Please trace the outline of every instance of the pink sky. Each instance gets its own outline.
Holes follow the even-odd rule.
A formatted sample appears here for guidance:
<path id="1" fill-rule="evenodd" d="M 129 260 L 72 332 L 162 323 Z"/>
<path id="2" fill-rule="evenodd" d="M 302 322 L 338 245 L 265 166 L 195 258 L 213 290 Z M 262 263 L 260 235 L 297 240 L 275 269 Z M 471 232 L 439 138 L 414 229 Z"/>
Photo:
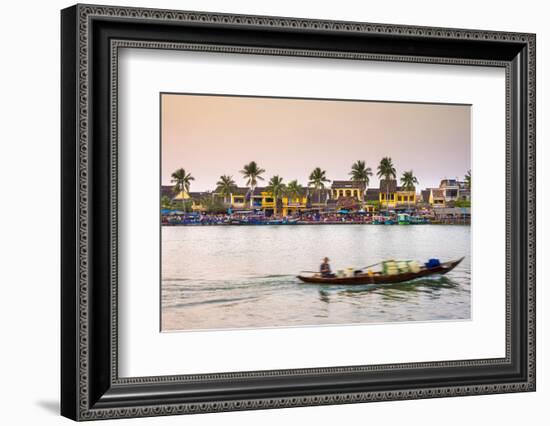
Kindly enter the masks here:
<path id="1" fill-rule="evenodd" d="M 470 105 L 421 104 L 356 101 L 341 101 L 162 94 L 162 185 L 169 185 L 171 172 L 181 167 L 194 176 L 190 191 L 214 190 L 221 174 L 230 174 L 239 186 L 245 186 L 245 181 L 239 172 L 245 164 L 253 160 L 266 170 L 265 183 L 274 175 L 281 175 L 285 182 L 296 179 L 306 187 L 309 175 L 316 166 L 325 169 L 329 180 L 348 180 L 351 166 L 356 160 L 364 160 L 373 171 L 369 187 L 378 187 L 377 167 L 382 157 L 391 156 L 399 178 L 404 171 L 412 169 L 419 182 L 420 189 L 437 186 L 442 178 L 462 178 L 470 168 Z"/>

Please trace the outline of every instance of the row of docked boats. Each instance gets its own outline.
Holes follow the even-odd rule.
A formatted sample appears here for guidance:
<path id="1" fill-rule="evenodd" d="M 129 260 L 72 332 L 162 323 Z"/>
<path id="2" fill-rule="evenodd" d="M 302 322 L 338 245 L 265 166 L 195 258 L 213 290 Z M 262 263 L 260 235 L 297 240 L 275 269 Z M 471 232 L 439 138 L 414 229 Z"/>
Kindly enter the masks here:
<path id="1" fill-rule="evenodd" d="M 299 223 L 299 219 L 295 218 L 273 219 L 263 219 L 247 218 L 241 219 L 237 219 L 233 218 L 228 220 L 226 223 L 232 225 L 294 225 Z"/>
<path id="2" fill-rule="evenodd" d="M 348 219 L 344 218 L 340 220 L 304 220 L 300 218 L 267 218 L 263 216 L 259 217 L 254 216 L 236 217 L 226 216 L 228 217 L 202 217 L 198 214 L 182 214 L 181 216 L 163 217 L 163 225 L 304 225 L 327 224 L 362 224 L 385 225 L 406 225 L 427 224 L 431 223 L 428 218 L 411 216 L 402 217 L 382 216 L 376 216 L 359 220 Z"/>
<path id="3" fill-rule="evenodd" d="M 397 224 L 401 225 L 424 224 L 429 224 L 430 220 L 426 217 L 422 216 L 415 216 L 407 214 L 398 214 L 395 216 L 377 216 L 373 217 L 372 224 L 379 225 L 393 225 Z"/>

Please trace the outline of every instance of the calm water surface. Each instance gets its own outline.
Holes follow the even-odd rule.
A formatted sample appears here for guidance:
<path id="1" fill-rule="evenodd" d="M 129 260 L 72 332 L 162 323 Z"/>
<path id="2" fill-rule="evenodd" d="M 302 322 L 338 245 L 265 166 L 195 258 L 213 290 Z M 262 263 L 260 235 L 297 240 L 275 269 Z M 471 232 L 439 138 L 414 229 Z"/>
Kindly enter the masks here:
<path id="1" fill-rule="evenodd" d="M 187 330 L 292 326 L 470 319 L 470 227 L 454 225 L 379 226 L 373 225 L 294 225 L 290 226 L 186 226 L 162 228 L 162 330 Z M 295 277 L 303 270 L 317 270 L 323 256 L 329 256 L 333 270 L 365 266 L 387 258 L 425 261 L 432 256 L 444 261 L 466 256 L 464 261 L 447 275 L 430 277 L 408 283 L 381 287 L 366 285 L 352 287 L 303 284 Z"/>

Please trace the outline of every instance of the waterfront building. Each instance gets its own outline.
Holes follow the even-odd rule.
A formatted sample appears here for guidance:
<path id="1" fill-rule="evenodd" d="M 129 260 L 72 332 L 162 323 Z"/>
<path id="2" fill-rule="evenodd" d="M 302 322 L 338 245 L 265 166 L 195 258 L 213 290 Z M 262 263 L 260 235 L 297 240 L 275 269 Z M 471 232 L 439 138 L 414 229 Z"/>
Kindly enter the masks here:
<path id="1" fill-rule="evenodd" d="M 288 194 L 282 197 L 282 216 L 296 215 L 298 213 L 308 208 L 308 191 L 305 187 L 299 193 L 292 196 Z"/>
<path id="2" fill-rule="evenodd" d="M 417 189 L 407 190 L 398 185 L 396 180 L 389 180 L 381 179 L 379 187 L 379 203 L 382 208 L 399 209 L 405 209 L 413 206 L 417 203 L 416 190 Z"/>
<path id="3" fill-rule="evenodd" d="M 318 189 L 305 187 L 297 194 L 283 193 L 277 201 L 266 187 L 256 187 L 253 192 L 247 187 L 235 187 L 231 193 L 225 195 L 209 191 L 188 193 L 184 191 L 174 195 L 173 186 L 162 185 L 160 192 L 162 197 L 167 197 L 174 202 L 185 202 L 185 208 L 195 212 L 218 211 L 222 209 L 230 209 L 234 212 L 239 211 L 252 211 L 272 217 L 276 209 L 278 216 L 294 216 L 303 212 L 336 213 L 344 210 L 351 211 L 363 210 L 369 213 L 375 213 L 381 210 L 391 210 L 400 211 L 419 208 L 451 208 L 457 206 L 466 207 L 468 203 L 458 204 L 458 201 L 470 201 L 470 191 L 464 182 L 454 179 L 441 179 L 439 188 L 427 188 L 416 194 L 416 189 L 406 190 L 397 184 L 397 180 L 381 180 L 378 188 L 363 189 L 362 183 L 349 180 L 334 180 L 329 188 Z"/>
<path id="4" fill-rule="evenodd" d="M 180 191 L 180 192 L 173 196 L 172 201 L 179 201 L 181 202 L 186 201 L 191 199 L 191 194 L 185 191 Z"/>
<path id="5" fill-rule="evenodd" d="M 209 192 L 190 192 L 189 194 L 192 201 L 191 208 L 193 212 L 206 212 L 206 208 L 204 203 L 202 202 L 207 198 L 212 198 L 213 194 Z"/>
<path id="6" fill-rule="evenodd" d="M 362 207 L 362 202 L 356 198 L 351 196 L 344 196 L 337 199 L 332 199 L 327 202 L 327 206 L 334 205 L 332 211 L 336 210 L 337 211 L 359 211 Z"/>
<path id="7" fill-rule="evenodd" d="M 470 191 L 467 187 L 466 183 L 457 179 L 446 179 L 446 178 L 440 181 L 439 189 L 443 189 L 446 203 L 462 200 L 463 201 L 470 200 Z"/>
<path id="8" fill-rule="evenodd" d="M 361 201 L 363 200 L 363 186 L 361 182 L 354 181 L 348 180 L 336 180 L 332 182 L 331 189 L 330 193 L 331 197 L 337 200 L 343 197 L 353 197 Z"/>
<path id="9" fill-rule="evenodd" d="M 204 206 L 203 201 L 206 197 L 211 198 L 215 195 L 211 192 L 191 192 L 181 191 L 172 198 L 172 201 L 181 202 L 186 202 L 191 201 L 191 208 L 193 212 L 203 212 L 207 210 Z"/>
<path id="10" fill-rule="evenodd" d="M 263 188 L 256 188 L 253 195 L 253 205 L 255 208 L 258 207 L 263 211 L 266 216 L 270 216 L 274 213 L 277 200 L 275 200 L 273 194 L 262 187 Z M 280 206 L 280 199 L 279 201 L 279 208 Z M 277 210 L 280 212 L 280 209 Z"/>
<path id="11" fill-rule="evenodd" d="M 435 188 L 430 188 L 429 201 L 430 206 L 437 208 L 444 207 L 446 206 L 446 202 L 445 193 L 443 189 Z"/>
<path id="12" fill-rule="evenodd" d="M 396 208 L 408 208 L 413 206 L 417 203 L 416 189 L 410 190 L 406 190 L 398 186 L 396 196 Z"/>
<path id="13" fill-rule="evenodd" d="M 456 201 L 459 197 L 459 184 L 457 179 L 450 179 L 444 178 L 446 179 L 441 180 L 439 187 L 443 192 L 445 198 L 445 202 L 447 203 L 452 201 Z"/>
<path id="14" fill-rule="evenodd" d="M 264 187 L 256 187 L 252 193 L 249 188 L 243 187 L 238 187 L 230 194 L 228 206 L 235 210 L 252 210 L 262 211 L 266 216 L 270 216 L 274 213 L 276 200 L 274 199 L 273 194 Z M 298 196 L 290 197 L 287 195 L 282 196 L 277 203 L 277 208 L 278 214 L 285 216 L 292 214 L 307 208 L 308 199 L 306 190 L 303 190 Z"/>
<path id="15" fill-rule="evenodd" d="M 249 191 L 249 188 L 243 187 L 237 187 L 231 193 L 229 199 L 229 204 L 232 208 L 237 210 L 240 209 L 245 209 L 249 208 L 249 203 L 247 206 L 247 195 Z"/>
<path id="16" fill-rule="evenodd" d="M 325 188 L 321 189 L 316 189 L 310 188 L 308 191 L 308 209 L 320 211 L 332 210 L 336 208 L 335 200 L 330 198 L 330 189 Z"/>
<path id="17" fill-rule="evenodd" d="M 380 188 L 368 188 L 365 194 L 365 203 L 364 207 L 366 212 L 373 213 L 379 211 L 380 201 Z"/>
<path id="18" fill-rule="evenodd" d="M 256 187 L 252 193 L 248 187 L 238 187 L 230 194 L 228 206 L 236 210 L 247 210 L 251 209 L 258 210 L 264 210 L 269 209 L 273 210 L 274 204 L 272 195 L 266 191 L 264 187 Z"/>
<path id="19" fill-rule="evenodd" d="M 430 203 L 430 197 L 431 191 L 430 189 L 426 189 L 421 191 L 421 196 L 419 201 L 423 204 L 425 205 L 429 205 Z"/>
<path id="20" fill-rule="evenodd" d="M 364 199 L 364 188 L 361 182 L 349 180 L 334 180 L 329 191 L 330 197 L 327 201 L 327 210 L 332 211 L 345 210 L 349 211 L 360 210 Z"/>

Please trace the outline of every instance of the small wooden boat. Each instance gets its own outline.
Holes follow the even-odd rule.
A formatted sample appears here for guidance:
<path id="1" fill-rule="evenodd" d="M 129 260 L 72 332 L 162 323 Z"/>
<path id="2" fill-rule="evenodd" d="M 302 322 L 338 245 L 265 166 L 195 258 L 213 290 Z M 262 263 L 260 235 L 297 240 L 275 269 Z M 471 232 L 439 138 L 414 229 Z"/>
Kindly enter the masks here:
<path id="1" fill-rule="evenodd" d="M 424 266 L 417 272 L 408 272 L 391 275 L 385 275 L 379 272 L 372 274 L 360 273 L 350 277 L 322 277 L 319 273 L 312 276 L 297 276 L 298 279 L 305 283 L 318 284 L 341 285 L 353 285 L 376 284 L 388 284 L 401 283 L 428 276 L 438 274 L 442 275 L 447 273 L 454 269 L 464 258 L 464 257 L 457 260 L 441 263 L 437 266 L 429 268 Z"/>

